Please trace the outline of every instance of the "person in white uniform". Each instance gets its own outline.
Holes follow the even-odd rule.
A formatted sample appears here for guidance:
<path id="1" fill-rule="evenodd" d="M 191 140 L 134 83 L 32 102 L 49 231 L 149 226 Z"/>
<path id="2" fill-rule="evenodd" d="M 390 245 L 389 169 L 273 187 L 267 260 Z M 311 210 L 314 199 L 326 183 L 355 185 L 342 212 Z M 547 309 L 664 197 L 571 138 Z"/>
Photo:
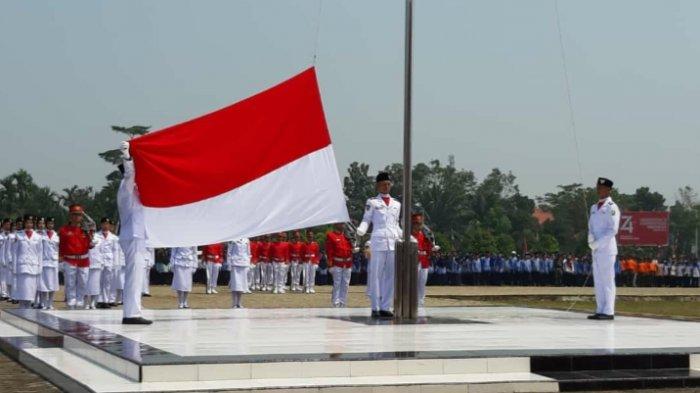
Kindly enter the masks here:
<path id="1" fill-rule="evenodd" d="M 11 232 L 12 221 L 8 217 L 2 220 L 0 232 L 0 300 L 8 300 L 10 297 L 11 279 L 9 263 L 11 259 L 9 256 L 10 251 L 9 248 L 11 241 Z"/>
<path id="2" fill-rule="evenodd" d="M 31 305 L 36 309 L 42 309 L 41 302 L 41 295 L 40 291 L 41 281 L 41 273 L 42 269 L 37 276 L 37 290 L 35 294 L 35 298 Z M 42 237 L 42 244 L 43 242 L 43 238 L 45 235 L 45 217 L 35 217 L 35 233 Z M 43 268 L 43 256 L 43 254 L 41 264 Z"/>
<path id="3" fill-rule="evenodd" d="M 88 310 L 92 309 L 96 309 L 97 300 L 101 293 L 101 283 L 103 266 L 101 253 L 99 251 L 100 245 L 102 240 L 96 232 L 95 224 L 91 224 L 89 232 L 94 246 L 89 252 L 89 258 L 90 262 L 89 266 L 89 270 L 84 302 L 84 309 Z"/>
<path id="4" fill-rule="evenodd" d="M 43 256 L 43 236 L 34 230 L 34 216 L 30 215 L 24 215 L 24 230 L 18 231 L 12 245 L 13 258 L 15 263 L 16 285 L 15 298 L 19 303 L 21 308 L 31 308 L 31 303 L 34 301 L 37 290 L 38 277 L 41 273 L 41 269 Z"/>
<path id="5" fill-rule="evenodd" d="M 54 230 L 55 226 L 55 219 L 52 217 L 46 217 L 46 230 L 43 237 L 43 247 L 42 270 L 41 277 L 39 283 L 40 300 L 41 308 L 45 310 L 54 310 L 53 304 L 55 293 L 59 288 L 59 277 L 58 273 L 59 261 L 59 234 Z"/>
<path id="6" fill-rule="evenodd" d="M 95 234 L 95 241 L 97 245 L 93 248 L 96 252 L 101 261 L 102 266 L 100 278 L 99 291 L 96 308 L 110 308 L 112 293 L 112 285 L 114 282 L 115 264 L 120 265 L 121 261 L 121 249 L 119 243 L 119 239 L 112 231 L 113 221 L 107 217 L 103 217 L 100 221 L 100 232 Z"/>
<path id="7" fill-rule="evenodd" d="M 592 252 L 594 287 L 597 307 L 595 314 L 588 316 L 588 319 L 597 320 L 614 320 L 616 291 L 615 282 L 615 262 L 618 252 L 616 240 L 620 221 L 620 212 L 618 206 L 612 201 L 610 194 L 614 183 L 606 178 L 598 178 L 596 190 L 600 200 L 590 208 L 588 242 Z"/>
<path id="8" fill-rule="evenodd" d="M 112 280 L 110 284 L 109 301 L 110 306 L 115 306 L 123 304 L 123 297 L 125 285 L 126 269 L 126 256 L 123 248 L 119 247 L 117 257 L 113 260 L 111 276 Z"/>
<path id="9" fill-rule="evenodd" d="M 177 292 L 178 304 L 178 309 L 184 309 L 189 308 L 188 300 L 188 296 L 192 289 L 193 275 L 196 271 L 198 267 L 198 252 L 197 247 L 177 247 L 171 249 L 170 263 L 173 274 L 172 289 Z"/>
<path id="10" fill-rule="evenodd" d="M 146 251 L 147 251 L 145 255 L 146 259 L 146 263 L 143 280 L 142 296 L 147 297 L 151 297 L 150 292 L 150 272 L 153 266 L 155 266 L 155 248 L 147 248 Z"/>
<path id="11" fill-rule="evenodd" d="M 389 195 L 392 183 L 388 173 L 382 172 L 376 178 L 376 187 L 379 194 L 367 200 L 363 219 L 357 230 L 358 236 L 364 236 L 371 223 L 373 228 L 370 239 L 371 249 L 371 258 L 368 269 L 368 293 L 370 298 L 373 318 L 380 318 L 393 317 L 391 310 L 393 305 L 395 270 L 395 243 L 401 239 L 403 233 L 399 223 L 401 211 L 401 203 Z"/>
<path id="12" fill-rule="evenodd" d="M 230 271 L 229 289 L 231 290 L 232 298 L 232 308 L 242 308 L 242 300 L 243 294 L 249 289 L 248 276 L 248 272 L 250 268 L 251 255 L 250 242 L 248 238 L 240 238 L 228 243 L 226 258 L 226 262 Z"/>
<path id="13" fill-rule="evenodd" d="M 120 231 L 119 242 L 124 255 L 125 267 L 125 282 L 123 294 L 123 324 L 149 324 L 153 322 L 142 317 L 141 296 L 146 260 L 146 232 L 145 228 L 143 206 L 140 201 L 135 180 L 135 168 L 129 150 L 129 142 L 122 142 L 121 149 L 123 159 L 123 177 L 118 192 L 117 199 L 120 221 Z"/>

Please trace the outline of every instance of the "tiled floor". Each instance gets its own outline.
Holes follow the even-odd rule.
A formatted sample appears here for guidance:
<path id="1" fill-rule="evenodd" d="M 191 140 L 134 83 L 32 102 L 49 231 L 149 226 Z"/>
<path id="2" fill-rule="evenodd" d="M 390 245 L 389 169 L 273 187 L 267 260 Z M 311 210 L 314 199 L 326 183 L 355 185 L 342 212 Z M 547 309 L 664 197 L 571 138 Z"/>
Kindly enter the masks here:
<path id="1" fill-rule="evenodd" d="M 425 309 L 426 316 L 437 319 L 464 320 L 465 324 L 437 323 L 402 325 L 371 325 L 356 322 L 357 317 L 368 315 L 367 309 L 258 309 L 224 310 L 161 310 L 147 311 L 145 316 L 156 321 L 150 326 L 120 325 L 121 311 L 53 311 L 53 316 L 82 322 L 179 356 L 214 356 L 237 355 L 368 353 L 389 352 L 462 351 L 508 351 L 522 355 L 534 351 L 571 351 L 596 349 L 612 353 L 634 348 L 700 348 L 700 323 L 655 319 L 620 317 L 613 322 L 588 321 L 583 314 L 559 311 L 505 307 L 454 307 Z"/>

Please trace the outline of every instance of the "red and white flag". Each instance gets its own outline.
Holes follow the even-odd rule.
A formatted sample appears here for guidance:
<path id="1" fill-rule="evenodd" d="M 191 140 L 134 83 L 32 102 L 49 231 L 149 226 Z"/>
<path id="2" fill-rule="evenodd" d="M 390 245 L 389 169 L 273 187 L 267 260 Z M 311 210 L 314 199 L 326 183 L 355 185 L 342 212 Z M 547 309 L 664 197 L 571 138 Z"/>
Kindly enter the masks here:
<path id="1" fill-rule="evenodd" d="M 191 246 L 217 243 L 235 239 L 349 220 L 343 191 L 325 118 L 314 67 L 267 90 L 232 105 L 195 119 L 134 139 L 130 143 L 130 151 L 134 160 L 138 192 L 144 210 L 147 244 L 153 247 Z"/>

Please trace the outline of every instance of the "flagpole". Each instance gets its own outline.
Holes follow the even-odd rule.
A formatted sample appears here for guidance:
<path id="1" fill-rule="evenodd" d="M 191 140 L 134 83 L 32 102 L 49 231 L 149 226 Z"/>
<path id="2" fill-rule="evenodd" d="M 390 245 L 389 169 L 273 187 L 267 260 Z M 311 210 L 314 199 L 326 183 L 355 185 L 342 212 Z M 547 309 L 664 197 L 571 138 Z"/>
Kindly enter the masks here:
<path id="1" fill-rule="evenodd" d="M 403 228 L 403 245 L 396 250 L 402 254 L 397 256 L 396 270 L 395 305 L 395 316 L 399 319 L 413 319 L 417 317 L 417 269 L 416 252 L 412 246 L 411 241 L 412 186 L 411 139 L 412 87 L 412 46 L 413 0 L 406 0 L 405 5 L 405 63 L 404 86 L 404 121 L 403 150 L 403 196 L 402 200 Z"/>

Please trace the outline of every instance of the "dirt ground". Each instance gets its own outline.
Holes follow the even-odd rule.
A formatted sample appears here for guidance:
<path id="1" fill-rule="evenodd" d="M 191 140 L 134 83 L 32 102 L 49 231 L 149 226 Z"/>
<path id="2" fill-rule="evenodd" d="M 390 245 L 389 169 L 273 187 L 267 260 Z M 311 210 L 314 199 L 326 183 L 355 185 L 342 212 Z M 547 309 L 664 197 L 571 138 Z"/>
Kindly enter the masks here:
<path id="1" fill-rule="evenodd" d="M 429 287 L 427 292 L 426 307 L 511 305 L 546 308 L 568 309 L 573 305 L 572 310 L 589 311 L 594 307 L 590 297 L 594 294 L 591 288 L 552 287 Z M 700 320 L 700 288 L 618 288 L 619 298 L 617 305 L 620 314 L 683 318 Z M 306 307 L 311 308 L 330 307 L 330 286 L 318 286 L 316 294 L 289 293 L 278 295 L 267 293 L 256 293 L 244 296 L 244 306 L 248 308 L 289 308 Z M 47 381 L 0 353 L 0 392 L 58 392 L 59 390 Z M 204 286 L 196 285 L 189 301 L 191 308 L 227 308 L 231 306 L 230 295 L 226 287 L 219 287 L 219 294 L 206 295 Z M 143 307 L 153 309 L 171 309 L 176 307 L 176 296 L 167 286 L 151 286 L 152 297 L 143 297 Z M 364 286 L 351 286 L 349 294 L 349 307 L 369 307 Z M 638 392 L 657 392 L 680 393 L 700 392 L 700 389 L 668 389 L 666 390 L 643 390 Z M 65 308 L 62 291 L 56 295 L 56 308 L 61 309 Z M 0 302 L 0 309 L 17 307 L 7 302 Z"/>

